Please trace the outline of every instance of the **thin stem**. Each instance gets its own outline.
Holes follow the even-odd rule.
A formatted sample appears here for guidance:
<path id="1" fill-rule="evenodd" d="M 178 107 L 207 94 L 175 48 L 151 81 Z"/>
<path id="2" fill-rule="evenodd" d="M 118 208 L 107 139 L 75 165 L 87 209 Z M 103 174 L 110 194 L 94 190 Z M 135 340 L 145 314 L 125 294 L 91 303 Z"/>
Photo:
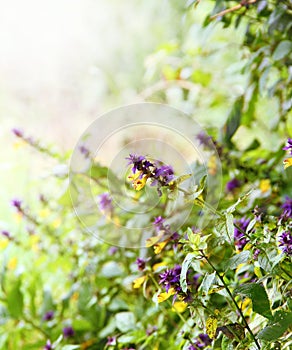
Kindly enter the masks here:
<path id="1" fill-rule="evenodd" d="M 257 0 L 251 0 L 247 1 L 241 1 L 241 3 L 230 8 L 224 10 L 210 17 L 211 21 L 212 20 L 225 15 L 226 14 L 236 11 L 242 8 L 243 7 L 247 6 L 251 4 L 253 4 L 257 2 Z"/>
<path id="2" fill-rule="evenodd" d="M 224 279 L 220 274 L 213 264 L 211 262 L 203 252 L 201 250 L 201 253 L 202 255 L 215 272 L 218 277 L 224 286 L 231 299 L 239 313 L 244 323 L 246 328 L 250 334 L 254 341 L 258 349 L 262 349 L 261 348 L 255 336 L 249 326 L 243 314 L 241 309 L 236 301 Z"/>

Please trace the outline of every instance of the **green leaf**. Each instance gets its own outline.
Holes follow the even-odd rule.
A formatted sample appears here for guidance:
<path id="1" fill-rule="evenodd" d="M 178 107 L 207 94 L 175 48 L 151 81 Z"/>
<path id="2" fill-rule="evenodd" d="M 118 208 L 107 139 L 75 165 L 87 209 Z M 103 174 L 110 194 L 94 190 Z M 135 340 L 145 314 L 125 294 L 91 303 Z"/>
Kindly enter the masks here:
<path id="1" fill-rule="evenodd" d="M 209 291 L 215 280 L 216 276 L 216 272 L 214 271 L 213 273 L 209 274 L 210 273 L 205 274 L 205 275 L 202 282 L 200 286 L 200 290 L 201 290 L 207 295 Z"/>
<path id="2" fill-rule="evenodd" d="M 272 58 L 277 61 L 282 59 L 289 54 L 292 50 L 292 42 L 288 40 L 285 40 L 280 42 L 273 53 Z"/>
<path id="3" fill-rule="evenodd" d="M 265 289 L 262 285 L 255 283 L 250 283 L 240 286 L 234 290 L 234 294 L 238 294 L 243 295 L 250 298 L 252 300 L 253 310 L 255 312 L 269 319 L 273 318 L 272 317 L 272 314 L 270 308 L 270 303 Z"/>
<path id="4" fill-rule="evenodd" d="M 258 338 L 260 339 L 268 341 L 272 341 L 277 339 L 282 336 L 285 331 L 292 325 L 292 312 L 288 313 L 283 311 L 277 311 L 274 316 L 272 320 L 269 322 L 268 326 L 264 328 L 260 333 L 259 331 Z"/>
<path id="5" fill-rule="evenodd" d="M 196 257 L 196 254 L 192 253 L 188 253 L 183 262 L 180 276 L 180 285 L 182 289 L 183 293 L 187 291 L 187 272 L 192 262 Z"/>
<path id="6" fill-rule="evenodd" d="M 125 333 L 136 328 L 136 322 L 134 314 L 131 312 L 120 312 L 115 315 L 116 325 L 119 330 L 124 333 Z"/>
<path id="7" fill-rule="evenodd" d="M 231 213 L 227 213 L 225 214 L 226 220 L 226 225 L 227 233 L 231 244 L 234 240 L 234 219 L 232 214 Z"/>
<path id="8" fill-rule="evenodd" d="M 231 139 L 240 125 L 244 100 L 243 96 L 241 96 L 237 98 L 237 99 L 234 103 L 231 111 L 226 122 L 226 123 L 223 128 L 224 135 L 223 138 L 224 142 L 229 146 L 232 146 L 232 142 Z"/>
<path id="9" fill-rule="evenodd" d="M 205 187 L 207 176 L 208 175 L 205 175 L 201 178 L 199 186 L 196 186 L 196 187 L 193 193 L 192 192 L 193 199 L 195 199 L 199 197 L 202 193 Z"/>
<path id="10" fill-rule="evenodd" d="M 246 250 L 245 250 L 234 256 L 229 260 L 225 268 L 225 272 L 226 271 L 229 269 L 234 270 L 232 269 L 236 269 L 239 265 L 248 261 L 250 256 L 250 252 Z"/>
<path id="11" fill-rule="evenodd" d="M 22 316 L 23 312 L 23 308 L 24 304 L 23 299 L 23 295 L 20 289 L 21 287 L 21 280 L 17 280 L 12 287 L 8 292 L 7 299 L 7 307 L 10 314 L 12 318 L 18 319 Z"/>

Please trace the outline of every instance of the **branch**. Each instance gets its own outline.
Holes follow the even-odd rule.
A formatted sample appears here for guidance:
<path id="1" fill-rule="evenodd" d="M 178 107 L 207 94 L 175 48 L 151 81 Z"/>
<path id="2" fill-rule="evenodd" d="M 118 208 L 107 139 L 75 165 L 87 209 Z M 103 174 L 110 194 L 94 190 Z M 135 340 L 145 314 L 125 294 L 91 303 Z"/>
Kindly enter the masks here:
<path id="1" fill-rule="evenodd" d="M 241 3 L 237 5 L 228 9 L 226 9 L 210 17 L 210 20 L 213 20 L 219 17 L 224 16 L 224 15 L 238 10 L 241 9 L 241 8 L 257 2 L 257 0 L 243 0 L 240 2 Z"/>

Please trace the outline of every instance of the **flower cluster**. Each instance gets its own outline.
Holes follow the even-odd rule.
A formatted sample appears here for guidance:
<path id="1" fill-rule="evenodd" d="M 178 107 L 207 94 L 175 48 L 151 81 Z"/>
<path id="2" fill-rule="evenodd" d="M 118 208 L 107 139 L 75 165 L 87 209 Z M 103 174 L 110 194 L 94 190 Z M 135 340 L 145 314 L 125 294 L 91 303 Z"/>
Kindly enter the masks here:
<path id="1" fill-rule="evenodd" d="M 204 333 L 200 334 L 199 335 L 195 341 L 193 343 L 188 349 L 189 350 L 196 350 L 203 349 L 211 345 L 212 341 L 207 334 L 202 334 Z"/>
<path id="2" fill-rule="evenodd" d="M 292 138 L 288 138 L 286 145 L 286 146 L 282 149 L 291 153 L 288 154 L 292 155 Z"/>
<path id="3" fill-rule="evenodd" d="M 239 220 L 235 220 L 235 222 L 234 223 L 240 228 L 234 227 L 234 242 L 239 251 L 242 251 L 244 247 L 249 241 L 246 237 L 243 232 L 245 232 L 251 220 L 244 217 Z"/>
<path id="4" fill-rule="evenodd" d="M 288 219 L 292 218 L 292 198 L 291 198 L 287 196 L 285 201 L 281 207 L 283 210 L 282 215 L 281 213 L 281 218 L 284 219 Z"/>
<path id="5" fill-rule="evenodd" d="M 292 234 L 290 231 L 286 231 L 281 234 L 279 241 L 279 245 L 282 249 L 283 253 L 284 253 L 287 255 L 292 256 Z"/>
<path id="6" fill-rule="evenodd" d="M 166 186 L 170 184 L 170 182 L 174 180 L 174 172 L 172 167 L 168 165 L 163 165 L 159 163 L 152 162 L 146 159 L 145 156 L 131 154 L 125 159 L 129 160 L 128 165 L 132 165 L 132 172 L 133 174 L 129 176 L 133 183 L 133 187 L 137 190 L 141 190 L 145 185 L 148 179 L 150 179 L 152 186 L 157 186 L 159 195 L 162 195 L 160 188 Z"/>

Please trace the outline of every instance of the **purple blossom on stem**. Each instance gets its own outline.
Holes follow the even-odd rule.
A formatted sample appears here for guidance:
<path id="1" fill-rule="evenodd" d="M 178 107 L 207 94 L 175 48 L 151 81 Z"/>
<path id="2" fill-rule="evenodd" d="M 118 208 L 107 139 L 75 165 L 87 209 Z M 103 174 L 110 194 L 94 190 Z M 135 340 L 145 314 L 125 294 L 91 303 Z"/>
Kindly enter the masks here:
<path id="1" fill-rule="evenodd" d="M 235 189 L 239 187 L 240 187 L 241 182 L 240 184 L 240 182 L 237 178 L 233 178 L 233 179 L 227 182 L 226 187 L 226 191 L 229 192 L 234 192 Z"/>
<path id="2" fill-rule="evenodd" d="M 281 218 L 288 219 L 292 218 L 292 198 L 286 196 L 286 200 L 285 201 L 281 207 L 283 210 L 282 215 L 281 213 Z"/>
<path id="3" fill-rule="evenodd" d="M 196 350 L 203 349 L 208 346 L 211 345 L 212 341 L 207 334 L 202 334 L 204 333 L 200 334 L 199 335 L 192 345 L 187 349 L 190 350 Z"/>
<path id="4" fill-rule="evenodd" d="M 44 350 L 52 350 L 53 348 L 50 340 L 47 340 L 45 347 L 44 345 Z"/>
<path id="5" fill-rule="evenodd" d="M 12 206 L 17 209 L 17 211 L 21 212 L 22 210 L 21 205 L 22 207 L 22 201 L 18 199 L 13 199 L 11 202 Z"/>
<path id="6" fill-rule="evenodd" d="M 90 152 L 88 148 L 86 146 L 82 145 L 80 147 L 79 145 L 79 150 L 81 153 L 82 154 L 83 154 L 85 158 L 88 158 L 90 154 Z"/>
<path id="7" fill-rule="evenodd" d="M 99 207 L 101 211 L 105 211 L 108 212 L 112 211 L 113 207 L 112 206 L 112 200 L 109 194 L 108 193 L 104 193 L 98 196 L 99 200 Z"/>
<path id="8" fill-rule="evenodd" d="M 153 224 L 157 231 L 161 230 L 164 226 L 164 223 L 165 219 L 160 216 L 159 216 L 157 217 L 156 217 Z"/>
<path id="9" fill-rule="evenodd" d="M 199 141 L 200 145 L 209 146 L 210 144 L 211 138 L 212 140 L 211 136 L 207 135 L 207 133 L 203 131 L 199 132 L 196 136 L 196 139 Z"/>
<path id="10" fill-rule="evenodd" d="M 142 170 L 143 168 L 143 162 L 145 159 L 145 157 L 140 155 L 131 154 L 125 159 L 129 160 L 128 165 L 133 165 L 132 170 L 133 174 L 134 172 L 134 175 L 137 170 Z M 151 163 L 147 161 L 147 165 L 149 166 L 148 162 L 149 163 L 151 164 Z"/>
<path id="11" fill-rule="evenodd" d="M 162 185 L 165 185 L 172 181 L 174 178 L 174 173 L 173 168 L 169 165 L 164 165 L 159 168 L 156 168 L 154 172 L 154 178 L 159 181 Z"/>
<path id="12" fill-rule="evenodd" d="M 69 338 L 74 336 L 75 334 L 74 329 L 70 326 L 66 327 L 65 328 L 64 326 L 63 331 L 64 338 Z"/>
<path id="13" fill-rule="evenodd" d="M 291 152 L 290 153 L 291 156 L 292 154 L 292 138 L 288 138 L 286 145 L 283 149 L 283 150 Z"/>
<path id="14" fill-rule="evenodd" d="M 292 234 L 290 231 L 286 231 L 282 233 L 279 240 L 279 245 L 284 253 L 287 255 L 292 256 Z"/>
<path id="15" fill-rule="evenodd" d="M 44 322 L 45 321 L 49 321 L 52 320 L 54 316 L 54 311 L 52 310 L 48 310 L 50 311 L 47 311 L 43 317 Z"/>
<path id="16" fill-rule="evenodd" d="M 243 233 L 236 227 L 234 227 L 234 242 L 237 247 L 239 251 L 243 250 L 244 246 L 248 243 L 249 240 L 245 237 L 244 233 Z M 241 230 L 245 232 L 251 220 L 244 217 L 239 220 L 235 220 L 235 222 L 234 223 L 241 228 Z"/>
<path id="17" fill-rule="evenodd" d="M 146 260 L 142 258 L 137 258 L 136 261 L 137 266 L 140 271 L 143 271 L 145 268 L 146 264 Z"/>
<path id="18" fill-rule="evenodd" d="M 2 230 L 1 233 L 3 236 L 9 239 L 11 239 L 11 234 L 7 231 L 6 230 Z"/>
<path id="19" fill-rule="evenodd" d="M 118 247 L 114 246 L 111 246 L 108 250 L 109 255 L 113 255 L 118 251 Z"/>
<path id="20" fill-rule="evenodd" d="M 180 265 L 176 265 L 173 269 L 168 269 L 163 273 L 159 275 L 160 279 L 159 284 L 163 284 L 165 288 L 166 292 L 168 292 L 170 288 L 174 288 L 176 292 L 180 292 L 181 291 L 180 282 L 181 267 Z"/>
<path id="21" fill-rule="evenodd" d="M 23 131 L 17 128 L 13 128 L 12 131 L 16 137 L 18 137 L 22 138 L 23 136 Z"/>

